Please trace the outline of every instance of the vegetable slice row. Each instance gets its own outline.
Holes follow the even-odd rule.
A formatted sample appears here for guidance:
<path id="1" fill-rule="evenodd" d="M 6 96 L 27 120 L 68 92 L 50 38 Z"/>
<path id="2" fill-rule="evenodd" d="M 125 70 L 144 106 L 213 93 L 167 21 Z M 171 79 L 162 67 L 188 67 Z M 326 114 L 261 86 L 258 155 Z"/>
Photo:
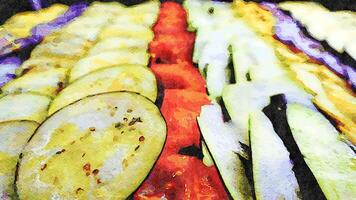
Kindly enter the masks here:
<path id="1" fill-rule="evenodd" d="M 85 98 L 66 107 L 57 112 L 45 121 L 37 130 L 23 151 L 19 166 L 16 184 L 20 199 L 67 198 L 65 199 L 84 198 L 125 199 L 137 188 L 147 175 L 158 157 L 164 144 L 166 136 L 166 124 L 158 108 L 148 99 L 138 94 L 125 92 L 116 92 L 112 93 L 106 93 Z"/>

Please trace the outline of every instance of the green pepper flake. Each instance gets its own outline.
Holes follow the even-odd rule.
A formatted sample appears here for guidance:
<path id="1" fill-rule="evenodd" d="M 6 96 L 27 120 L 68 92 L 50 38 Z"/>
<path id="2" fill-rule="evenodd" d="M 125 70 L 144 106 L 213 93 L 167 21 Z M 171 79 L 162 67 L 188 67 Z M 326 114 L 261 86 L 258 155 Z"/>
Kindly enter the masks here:
<path id="1" fill-rule="evenodd" d="M 84 189 L 83 189 L 79 187 L 79 188 L 76 189 L 76 193 L 77 195 L 80 191 L 84 191 Z"/>
<path id="2" fill-rule="evenodd" d="M 116 122 L 118 123 L 115 123 L 114 127 L 115 125 L 115 128 L 119 129 L 122 128 L 122 127 L 124 124 L 120 122 Z"/>
<path id="3" fill-rule="evenodd" d="M 44 164 L 41 168 L 41 170 L 42 172 L 45 168 L 46 170 L 47 164 Z"/>
<path id="4" fill-rule="evenodd" d="M 84 157 L 86 154 L 87 153 L 83 153 L 81 157 Z"/>
<path id="5" fill-rule="evenodd" d="M 66 149 L 62 149 L 62 150 L 56 152 L 56 154 L 60 154 L 66 151 L 64 150 Z"/>
<path id="6" fill-rule="evenodd" d="M 214 14 L 214 8 L 212 7 L 210 7 L 208 11 L 209 14 Z"/>
<path id="7" fill-rule="evenodd" d="M 140 117 L 136 118 L 134 117 L 129 123 L 128 125 L 131 126 L 138 122 L 142 122 L 141 118 Z"/>
<path id="8" fill-rule="evenodd" d="M 137 151 L 139 149 L 140 145 L 138 145 L 137 147 L 136 145 L 135 151 Z"/>
<path id="9" fill-rule="evenodd" d="M 95 131 L 97 129 L 94 127 L 89 127 L 90 132 L 91 131 Z"/>
<path id="10" fill-rule="evenodd" d="M 130 113 L 134 110 L 131 109 L 128 109 L 127 112 Z"/>

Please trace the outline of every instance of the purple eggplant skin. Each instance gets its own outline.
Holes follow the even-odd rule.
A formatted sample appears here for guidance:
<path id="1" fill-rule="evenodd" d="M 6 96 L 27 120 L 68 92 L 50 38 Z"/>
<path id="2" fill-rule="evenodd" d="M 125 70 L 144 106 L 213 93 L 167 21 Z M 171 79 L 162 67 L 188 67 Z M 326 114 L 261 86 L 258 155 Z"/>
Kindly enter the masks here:
<path id="1" fill-rule="evenodd" d="M 29 2 L 34 10 L 38 10 L 42 9 L 42 0 L 29 0 Z"/>
<path id="2" fill-rule="evenodd" d="M 15 71 L 21 64 L 22 62 L 18 57 L 12 56 L 13 57 L 8 57 L 0 59 L 0 87 L 1 87 L 8 82 L 13 79 L 16 78 Z"/>
<path id="3" fill-rule="evenodd" d="M 301 29 L 301 25 L 292 18 L 279 9 L 276 4 L 264 2 L 260 4 L 274 15 L 276 19 L 275 32 L 276 37 L 280 40 L 285 43 L 294 45 L 296 47 L 312 58 L 317 60 L 321 62 L 338 75 L 344 78 L 350 85 L 355 92 L 356 86 L 356 80 L 355 69 L 351 66 L 346 65 L 342 63 L 338 57 L 327 51 L 326 51 L 321 43 L 305 35 Z"/>
<path id="4" fill-rule="evenodd" d="M 69 9 L 63 14 L 54 20 L 48 23 L 40 24 L 34 27 L 31 31 L 32 35 L 26 38 L 20 38 L 15 40 L 14 42 L 17 46 L 18 47 L 14 47 L 13 45 L 5 43 L 2 47 L 0 44 L 0 57 L 4 57 L 15 51 L 19 51 L 25 48 L 33 45 L 37 45 L 40 41 L 41 42 L 44 37 L 54 31 L 59 29 L 63 26 L 70 22 L 74 19 L 79 16 L 85 11 L 87 7 L 87 3 L 78 3 L 69 7 Z"/>
<path id="5" fill-rule="evenodd" d="M 294 172 L 298 183 L 300 188 L 300 192 L 303 199 L 320 200 L 326 200 L 326 198 L 309 167 L 307 165 L 300 150 L 295 141 L 291 132 L 291 130 L 288 124 L 286 112 L 287 108 L 287 101 L 284 94 L 278 94 L 270 97 L 270 104 L 263 109 L 264 114 L 269 118 L 277 135 L 280 137 L 288 151 L 290 152 L 290 158 L 294 165 L 292 169 Z"/>

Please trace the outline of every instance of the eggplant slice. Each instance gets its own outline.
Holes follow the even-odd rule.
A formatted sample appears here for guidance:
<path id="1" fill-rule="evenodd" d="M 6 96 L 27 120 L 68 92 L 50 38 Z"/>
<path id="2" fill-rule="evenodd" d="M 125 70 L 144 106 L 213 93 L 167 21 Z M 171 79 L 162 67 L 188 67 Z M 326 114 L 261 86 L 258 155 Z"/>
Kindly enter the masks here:
<path id="1" fill-rule="evenodd" d="M 93 95 L 106 92 L 123 91 L 128 91 L 140 93 L 141 95 L 145 96 L 154 102 L 157 96 L 157 90 L 156 79 L 153 73 L 147 68 L 142 66 L 136 65 L 123 65 L 102 69 L 97 71 L 89 74 L 79 79 L 71 84 L 59 93 L 59 94 L 53 101 L 49 109 L 49 115 L 53 114 L 53 113 L 67 105 L 78 100 L 90 95 Z"/>
<path id="2" fill-rule="evenodd" d="M 44 122 L 37 130 L 22 153 L 22 157 L 19 163 L 18 176 L 16 183 L 19 199 L 91 199 L 125 199 L 137 188 L 146 177 L 156 161 L 164 145 L 166 136 L 166 124 L 158 108 L 148 99 L 138 94 L 127 92 L 112 92 L 88 97 L 74 103 L 58 111 Z"/>
<path id="3" fill-rule="evenodd" d="M 28 140 L 32 135 L 35 131 L 39 124 L 33 121 L 8 121 L 6 122 L 1 122 L 0 125 L 0 199 L 5 200 L 11 199 L 15 199 L 15 195 L 14 186 L 16 166 L 19 156 L 24 147 Z"/>
<path id="4" fill-rule="evenodd" d="M 48 96 L 39 95 L 31 93 L 24 93 L 20 94 L 11 94 L 0 98 L 0 122 L 16 120 L 26 120 L 35 121 L 41 123 L 47 116 L 47 111 L 51 100 Z"/>

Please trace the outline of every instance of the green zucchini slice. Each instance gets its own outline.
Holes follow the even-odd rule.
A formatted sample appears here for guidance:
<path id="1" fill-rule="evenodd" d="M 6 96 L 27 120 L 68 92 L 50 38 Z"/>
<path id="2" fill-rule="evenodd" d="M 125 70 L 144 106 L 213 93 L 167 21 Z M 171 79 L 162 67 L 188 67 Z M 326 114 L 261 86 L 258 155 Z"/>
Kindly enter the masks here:
<path id="1" fill-rule="evenodd" d="M 298 182 L 292 169 L 293 165 L 289 157 L 289 153 L 281 140 L 274 130 L 272 124 L 267 117 L 261 111 L 257 111 L 250 114 L 249 122 L 250 138 L 250 143 L 252 155 L 252 161 L 254 185 L 256 198 L 257 200 L 282 199 L 288 199 L 292 200 L 298 199 L 299 189 Z"/>
<path id="2" fill-rule="evenodd" d="M 154 103 L 145 97 L 132 92 L 113 92 L 88 97 L 74 103 L 58 111 L 45 121 L 37 130 L 23 151 L 22 158 L 19 163 L 18 176 L 16 183 L 17 189 L 20 199 L 91 199 L 126 199 L 144 180 L 157 160 L 165 142 L 166 134 L 166 124 L 159 110 Z"/>
<path id="3" fill-rule="evenodd" d="M 5 200 L 10 199 L 14 199 L 15 195 L 14 188 L 16 166 L 18 159 L 19 155 L 23 149 L 25 145 L 38 126 L 38 123 L 31 121 L 9 121 L 7 122 L 1 122 L 0 125 L 0 198 Z"/>
<path id="4" fill-rule="evenodd" d="M 64 84 L 66 80 L 66 75 L 68 70 L 63 68 L 55 68 L 51 69 L 38 72 L 28 73 L 18 78 L 13 80 L 2 87 L 2 91 L 6 94 L 22 92 L 32 92 L 39 93 L 43 95 L 47 95 L 52 97 L 56 95 L 58 91 Z"/>
<path id="5" fill-rule="evenodd" d="M 79 79 L 71 84 L 59 93 L 59 94 L 53 101 L 49 109 L 49 115 L 53 114 L 53 113 L 67 105 L 78 100 L 90 95 L 93 95 L 106 92 L 121 91 L 127 91 L 136 92 L 148 98 L 153 101 L 155 101 L 157 96 L 157 90 L 156 79 L 153 73 L 147 67 L 140 66 L 122 65 L 124 66 L 119 66 L 102 69 L 91 73 Z"/>
<path id="6" fill-rule="evenodd" d="M 72 82 L 82 76 L 89 73 L 94 71 L 100 69 L 116 65 L 127 64 L 131 64 L 142 65 L 147 66 L 149 58 L 149 54 L 144 50 L 137 51 L 137 50 L 126 49 L 122 50 L 113 52 L 105 52 L 95 55 L 87 57 L 82 59 L 72 68 L 71 73 L 69 78 L 69 82 Z"/>
<path id="7" fill-rule="evenodd" d="M 39 95 L 31 93 L 24 93 L 20 94 L 10 94 L 0 98 L 0 122 L 15 120 L 29 120 L 34 121 L 40 123 L 47 117 L 47 111 L 51 100 L 48 96 Z"/>
<path id="8" fill-rule="evenodd" d="M 356 172 L 355 168 L 356 164 L 356 158 L 355 153 L 341 138 L 338 132 L 323 115 L 316 111 L 298 104 L 287 104 L 287 120 L 294 138 L 308 166 L 314 175 L 318 183 L 326 198 L 335 200 L 348 199 L 356 197 Z"/>
<path id="9" fill-rule="evenodd" d="M 200 116 L 198 118 L 198 123 L 205 142 L 217 167 L 226 187 L 233 199 L 252 199 L 251 191 L 249 183 L 245 173 L 245 170 L 243 164 L 238 155 L 242 150 L 239 141 L 240 137 L 239 134 L 232 125 L 228 123 L 224 123 L 222 111 L 218 104 L 210 105 L 203 106 Z"/>

